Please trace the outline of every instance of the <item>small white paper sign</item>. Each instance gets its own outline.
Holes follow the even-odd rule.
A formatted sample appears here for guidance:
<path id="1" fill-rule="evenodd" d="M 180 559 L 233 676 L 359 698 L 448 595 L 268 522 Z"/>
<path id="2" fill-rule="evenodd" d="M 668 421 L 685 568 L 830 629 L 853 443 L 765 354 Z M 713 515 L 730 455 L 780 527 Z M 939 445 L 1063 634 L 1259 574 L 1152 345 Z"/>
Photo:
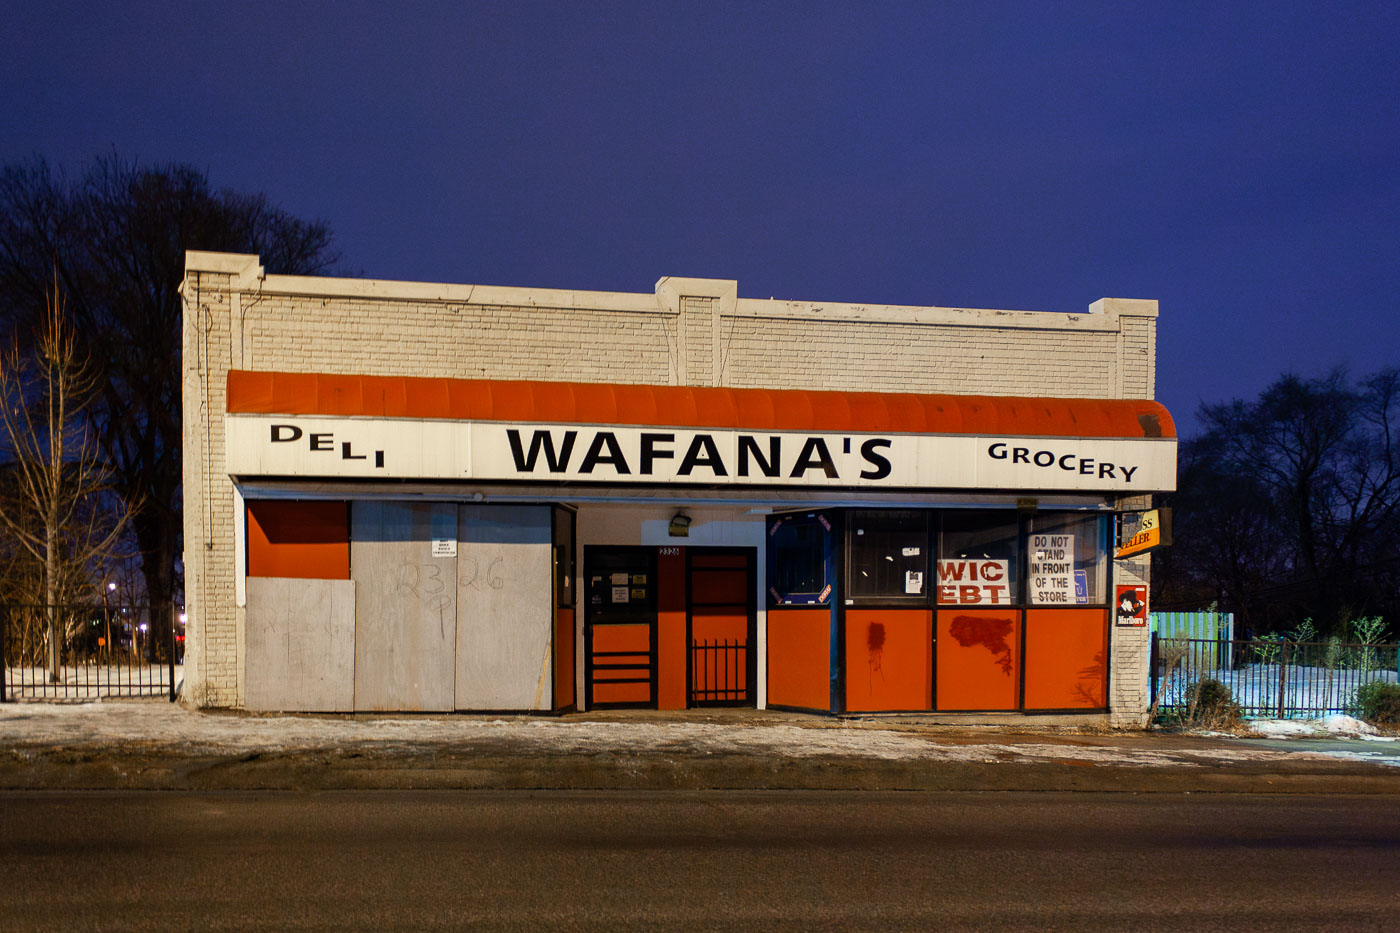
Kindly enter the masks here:
<path id="1" fill-rule="evenodd" d="M 920 571 L 912 571 L 906 571 L 905 578 L 905 588 L 906 594 L 921 594 L 923 591 L 924 572 Z"/>
<path id="2" fill-rule="evenodd" d="M 615 604 L 629 603 L 629 588 L 625 585 L 621 586 L 612 586 L 612 602 Z"/>
<path id="3" fill-rule="evenodd" d="M 432 538 L 431 553 L 432 558 L 452 558 L 457 556 L 457 541 L 455 537 L 445 538 L 436 538 Z"/>

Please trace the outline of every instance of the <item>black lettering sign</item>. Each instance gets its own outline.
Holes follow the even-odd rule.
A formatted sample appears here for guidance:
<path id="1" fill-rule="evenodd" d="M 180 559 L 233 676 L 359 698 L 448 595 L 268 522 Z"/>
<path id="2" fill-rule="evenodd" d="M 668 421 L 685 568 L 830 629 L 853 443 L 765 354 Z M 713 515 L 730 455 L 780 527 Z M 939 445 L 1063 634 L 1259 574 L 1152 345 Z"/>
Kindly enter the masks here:
<path id="1" fill-rule="evenodd" d="M 880 480 L 889 476 L 892 471 L 892 466 L 889 460 L 876 449 L 882 447 L 888 449 L 893 445 L 889 439 L 869 439 L 861 444 L 861 455 L 871 465 L 871 469 L 861 471 L 860 477 L 864 479 Z"/>
<path id="2" fill-rule="evenodd" d="M 507 429 L 507 435 L 516 471 L 532 473 L 542 448 L 550 472 L 557 473 L 566 471 L 577 436 L 577 431 L 565 431 L 561 448 L 556 452 L 551 432 L 536 430 L 532 434 L 527 454 L 523 449 L 520 433 L 517 429 Z"/>
<path id="3" fill-rule="evenodd" d="M 697 434 L 693 439 L 678 471 L 678 475 L 689 476 L 696 466 L 708 466 L 716 477 L 728 475 L 713 437 L 707 434 Z"/>
<path id="4" fill-rule="evenodd" d="M 780 437 L 774 436 L 769 437 L 769 453 L 766 458 L 759 447 L 756 439 L 747 435 L 740 435 L 738 442 L 738 476 L 749 476 L 749 462 L 751 455 L 764 477 L 780 477 Z"/>
<path id="5" fill-rule="evenodd" d="M 598 432 L 579 466 L 579 473 L 590 474 L 599 464 L 608 464 L 613 466 L 617 474 L 624 475 L 631 472 L 620 446 L 613 432 Z M 605 446 L 608 453 L 602 452 Z"/>
<path id="6" fill-rule="evenodd" d="M 656 449 L 656 443 L 672 443 L 675 439 L 675 435 L 671 433 L 641 433 L 641 449 L 640 474 L 647 475 L 652 475 L 654 461 L 658 459 L 674 459 L 675 454 L 672 450 Z"/>
<path id="7" fill-rule="evenodd" d="M 1046 449 L 1034 450 L 1028 447 L 1012 446 L 1005 442 L 993 442 L 986 449 L 987 458 L 994 460 L 1008 460 L 1013 464 L 1033 465 L 1042 468 L 1056 467 L 1064 471 L 1101 479 L 1115 479 L 1121 477 L 1123 482 L 1130 483 L 1138 468 L 1100 461 L 1073 453 L 1063 453 Z"/>
<path id="8" fill-rule="evenodd" d="M 791 478 L 799 478 L 809 470 L 820 466 L 827 478 L 833 479 L 838 477 L 838 473 L 825 442 L 821 437 L 808 437 L 790 474 Z"/>

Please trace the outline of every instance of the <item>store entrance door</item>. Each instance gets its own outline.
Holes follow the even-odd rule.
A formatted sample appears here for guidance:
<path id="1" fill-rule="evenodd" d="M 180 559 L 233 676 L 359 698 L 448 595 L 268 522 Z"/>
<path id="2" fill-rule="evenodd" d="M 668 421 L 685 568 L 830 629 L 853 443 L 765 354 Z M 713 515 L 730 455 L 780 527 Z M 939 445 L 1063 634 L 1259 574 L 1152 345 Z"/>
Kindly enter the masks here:
<path id="1" fill-rule="evenodd" d="M 747 548 L 687 548 L 688 634 L 689 657 L 688 672 L 688 706 L 755 706 L 755 635 L 756 627 L 755 550 Z"/>
<path id="2" fill-rule="evenodd" d="M 586 702 L 589 709 L 617 707 L 657 708 L 657 576 L 656 547 L 587 547 L 584 556 L 585 604 L 585 668 Z"/>

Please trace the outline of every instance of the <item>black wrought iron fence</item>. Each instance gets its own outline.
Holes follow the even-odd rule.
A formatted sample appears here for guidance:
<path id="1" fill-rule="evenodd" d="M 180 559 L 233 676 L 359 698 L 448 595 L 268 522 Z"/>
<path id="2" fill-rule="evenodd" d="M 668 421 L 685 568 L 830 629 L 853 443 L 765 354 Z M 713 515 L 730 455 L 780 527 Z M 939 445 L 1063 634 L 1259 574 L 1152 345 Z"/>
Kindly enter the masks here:
<path id="1" fill-rule="evenodd" d="M 1267 639 L 1243 640 L 1153 637 L 1152 644 L 1152 698 L 1159 710 L 1182 711 L 1188 707 L 1194 686 L 1209 678 L 1226 686 L 1243 716 L 1254 718 L 1317 718 L 1331 714 L 1357 714 L 1360 710 L 1358 690 L 1372 682 L 1396 683 L 1400 676 L 1400 645 L 1329 642 L 1296 642 Z"/>
<path id="2" fill-rule="evenodd" d="M 730 705 L 747 703 L 749 699 L 748 682 L 748 648 L 746 642 L 725 640 L 706 640 L 691 644 L 692 681 L 690 702 L 694 705 Z"/>
<path id="3" fill-rule="evenodd" d="M 177 606 L 109 605 L 99 603 L 58 605 L 0 604 L 0 654 L 3 658 L 3 680 L 0 684 L 0 700 L 29 699 L 75 700 L 128 697 L 162 697 L 174 700 L 183 662 L 184 630 Z"/>

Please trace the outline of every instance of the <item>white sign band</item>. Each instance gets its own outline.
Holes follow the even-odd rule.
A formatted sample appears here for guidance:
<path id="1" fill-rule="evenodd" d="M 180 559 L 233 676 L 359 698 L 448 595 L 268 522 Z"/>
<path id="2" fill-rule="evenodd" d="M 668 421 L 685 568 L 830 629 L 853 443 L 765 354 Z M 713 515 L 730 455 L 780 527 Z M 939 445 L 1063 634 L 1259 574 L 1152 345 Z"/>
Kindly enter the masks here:
<path id="1" fill-rule="evenodd" d="M 523 480 L 584 482 L 855 487 L 904 487 L 1125 492 L 1167 491 L 1176 488 L 1176 439 L 807 433 L 656 427 L 522 424 L 314 416 L 226 415 L 227 467 L 231 475 L 503 481 Z"/>

